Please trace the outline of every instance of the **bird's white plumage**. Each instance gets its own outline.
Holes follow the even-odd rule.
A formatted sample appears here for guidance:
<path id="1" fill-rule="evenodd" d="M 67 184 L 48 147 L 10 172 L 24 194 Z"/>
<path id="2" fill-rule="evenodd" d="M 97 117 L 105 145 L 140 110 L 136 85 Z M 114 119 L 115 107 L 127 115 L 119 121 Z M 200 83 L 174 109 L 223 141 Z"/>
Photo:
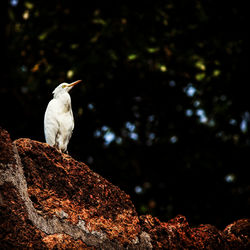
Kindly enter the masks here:
<path id="1" fill-rule="evenodd" d="M 71 100 L 70 96 L 68 92 L 72 87 L 80 81 L 80 80 L 71 84 L 63 83 L 61 84 L 53 91 L 54 97 L 49 103 L 46 110 L 44 118 L 44 129 L 45 137 L 46 141 L 49 145 L 54 146 L 62 152 L 67 152 L 67 146 L 71 137 L 74 126 L 74 120 L 71 105 Z"/>

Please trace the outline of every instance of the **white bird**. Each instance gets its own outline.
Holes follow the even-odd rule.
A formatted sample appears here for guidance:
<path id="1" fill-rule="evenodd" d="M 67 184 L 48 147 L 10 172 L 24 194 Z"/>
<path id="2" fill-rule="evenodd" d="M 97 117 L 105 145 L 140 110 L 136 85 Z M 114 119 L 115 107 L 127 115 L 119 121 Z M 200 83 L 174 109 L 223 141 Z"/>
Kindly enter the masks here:
<path id="1" fill-rule="evenodd" d="M 71 105 L 71 98 L 68 92 L 77 84 L 81 82 L 81 79 L 70 84 L 66 83 L 61 83 L 53 92 L 53 99 L 49 103 L 46 110 L 44 118 L 44 130 L 46 142 L 50 145 L 56 147 L 59 151 L 63 152 L 67 152 L 67 146 L 71 137 L 74 127 L 74 120 Z"/>

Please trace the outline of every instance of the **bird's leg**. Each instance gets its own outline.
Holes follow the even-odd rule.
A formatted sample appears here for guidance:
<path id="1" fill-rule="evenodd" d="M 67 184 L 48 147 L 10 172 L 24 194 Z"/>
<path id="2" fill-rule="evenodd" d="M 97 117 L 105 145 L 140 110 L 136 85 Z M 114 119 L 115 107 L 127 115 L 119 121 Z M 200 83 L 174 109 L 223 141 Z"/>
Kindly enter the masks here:
<path id="1" fill-rule="evenodd" d="M 56 144 L 55 147 L 54 145 L 55 149 L 61 153 L 62 153 L 62 151 Z"/>
<path id="2" fill-rule="evenodd" d="M 55 143 L 53 146 L 55 149 L 61 153 L 63 153 L 61 149 L 59 147 L 58 143 Z"/>
<path id="3" fill-rule="evenodd" d="M 62 153 L 68 154 L 68 150 L 66 149 L 61 151 L 64 152 Z"/>

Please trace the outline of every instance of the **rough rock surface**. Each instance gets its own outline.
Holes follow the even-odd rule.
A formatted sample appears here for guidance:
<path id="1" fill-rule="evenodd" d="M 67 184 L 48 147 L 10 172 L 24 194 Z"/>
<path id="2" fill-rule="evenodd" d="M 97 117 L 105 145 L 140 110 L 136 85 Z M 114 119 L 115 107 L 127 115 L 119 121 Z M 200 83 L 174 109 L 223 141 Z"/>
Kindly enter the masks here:
<path id="1" fill-rule="evenodd" d="M 7 131 L 0 128 L 0 184 L 1 188 L 0 199 L 1 218 L 0 235 L 0 249 L 25 249 L 29 248 L 42 249 L 250 249 L 250 219 L 239 220 L 226 227 L 224 231 L 220 231 L 212 225 L 201 225 L 195 228 L 190 227 L 185 217 L 180 215 L 165 223 L 150 215 L 138 216 L 133 204 L 127 194 L 90 169 L 84 163 L 78 162 L 66 154 L 62 154 L 52 147 L 46 144 L 28 139 L 18 139 L 13 144 Z"/>

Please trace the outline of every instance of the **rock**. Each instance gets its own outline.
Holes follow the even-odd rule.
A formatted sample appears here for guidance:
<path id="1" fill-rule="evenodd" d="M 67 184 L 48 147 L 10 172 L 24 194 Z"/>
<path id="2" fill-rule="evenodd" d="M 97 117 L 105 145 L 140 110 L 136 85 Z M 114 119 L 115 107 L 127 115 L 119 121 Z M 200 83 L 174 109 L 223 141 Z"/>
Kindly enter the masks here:
<path id="1" fill-rule="evenodd" d="M 152 245 L 154 249 L 216 249 L 250 249 L 250 219 L 245 219 L 239 220 L 230 225 L 223 231 L 218 230 L 217 228 L 209 224 L 205 225 L 201 225 L 197 227 L 193 228 L 190 227 L 185 217 L 181 215 L 179 215 L 173 219 L 167 222 L 161 222 L 156 218 L 149 215 L 140 216 L 141 225 L 141 229 L 146 232 L 150 235 Z"/>
<path id="2" fill-rule="evenodd" d="M 0 204 L 1 210 L 0 243 L 1 249 L 20 249 L 27 248 L 50 249 L 171 249 L 249 249 L 249 227 L 250 223 L 248 219 L 239 220 L 228 226 L 224 231 L 220 231 L 211 225 L 201 225 L 196 228 L 191 228 L 185 217 L 180 215 L 168 222 L 162 222 L 158 219 L 150 215 L 138 216 L 130 197 L 124 192 L 93 171 L 86 165 L 73 159 L 69 155 L 63 154 L 47 144 L 28 139 L 18 139 L 13 144 L 7 131 L 0 128 L 0 183 L 1 187 Z"/>
<path id="3" fill-rule="evenodd" d="M 241 219 L 227 226 L 223 231 L 229 246 L 230 246 L 230 249 L 250 249 L 250 220 L 248 219 Z"/>

